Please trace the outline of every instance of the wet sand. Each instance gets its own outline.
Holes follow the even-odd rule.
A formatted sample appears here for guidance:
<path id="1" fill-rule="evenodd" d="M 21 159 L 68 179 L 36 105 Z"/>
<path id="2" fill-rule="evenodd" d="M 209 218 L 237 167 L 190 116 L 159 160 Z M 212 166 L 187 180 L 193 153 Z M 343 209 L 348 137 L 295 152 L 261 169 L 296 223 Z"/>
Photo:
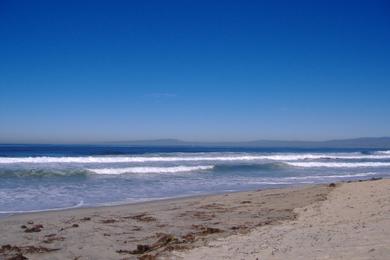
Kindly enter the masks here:
<path id="1" fill-rule="evenodd" d="M 329 202 L 328 197 L 342 201 L 347 201 L 343 190 L 347 187 L 353 195 L 361 190 L 354 185 L 371 185 L 375 188 L 379 184 L 384 183 L 389 200 L 389 180 L 348 183 L 335 185 L 318 185 L 292 188 L 263 190 L 167 200 L 137 204 L 85 209 L 76 209 L 54 212 L 48 212 L 10 216 L 0 220 L 0 259 L 26 259 L 88 259 L 153 259 L 157 258 L 168 259 L 221 259 L 225 258 L 236 259 L 253 259 L 265 252 L 270 252 L 271 257 L 278 254 L 278 250 L 268 251 L 276 245 L 268 234 L 274 237 L 275 228 L 287 225 L 298 225 L 288 223 L 301 223 L 303 215 L 315 214 L 317 228 L 324 224 L 321 219 L 323 212 L 314 211 Z M 259 242 L 258 233 L 270 240 L 268 247 Z M 333 205 L 328 205 L 327 217 L 337 214 Z M 316 240 L 312 233 L 308 233 L 308 239 Z M 371 209 L 372 214 L 381 209 L 375 207 Z M 361 202 L 369 199 L 362 195 Z M 362 222 L 365 218 L 370 221 L 369 216 L 364 216 Z M 266 248 L 263 253 L 259 248 Z M 231 249 L 238 254 L 233 255 Z M 299 234 L 305 237 L 305 232 Z M 348 230 L 349 234 L 354 230 Z"/>

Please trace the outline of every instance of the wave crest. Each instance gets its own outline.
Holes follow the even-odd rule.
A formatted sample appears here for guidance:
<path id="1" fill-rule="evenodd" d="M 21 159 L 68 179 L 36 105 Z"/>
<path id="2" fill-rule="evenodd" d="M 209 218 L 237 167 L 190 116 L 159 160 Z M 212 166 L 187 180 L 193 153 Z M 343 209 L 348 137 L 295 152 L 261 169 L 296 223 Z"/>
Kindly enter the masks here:
<path id="1" fill-rule="evenodd" d="M 212 165 L 207 165 L 203 166 L 184 166 L 162 167 L 137 167 L 115 168 L 106 168 L 90 169 L 86 169 L 89 171 L 96 174 L 114 175 L 118 174 L 133 173 L 171 173 L 190 172 L 195 171 L 210 170 L 214 168 L 214 166 Z"/>
<path id="2" fill-rule="evenodd" d="M 329 168 L 353 168 L 374 167 L 390 167 L 390 162 L 339 162 L 289 162 L 286 164 L 297 167 L 310 168 L 316 168 L 320 167 Z"/>
<path id="3" fill-rule="evenodd" d="M 386 150 L 384 151 L 379 151 L 375 152 L 375 154 L 384 155 L 390 155 L 390 150 Z"/>
<path id="4" fill-rule="evenodd" d="M 383 151 L 375 154 L 349 153 L 349 154 L 344 153 L 336 154 L 338 153 L 304 154 L 265 154 L 261 155 L 241 154 L 235 155 L 229 154 L 225 154 L 218 156 L 198 156 L 200 155 L 192 156 L 92 156 L 70 157 L 50 157 L 46 156 L 38 157 L 0 157 L 0 164 L 34 164 L 67 163 L 83 164 L 100 163 L 133 163 L 156 162 L 185 162 L 208 161 L 253 161 L 260 160 L 283 161 L 315 160 L 324 159 L 390 159 L 390 151 Z"/>

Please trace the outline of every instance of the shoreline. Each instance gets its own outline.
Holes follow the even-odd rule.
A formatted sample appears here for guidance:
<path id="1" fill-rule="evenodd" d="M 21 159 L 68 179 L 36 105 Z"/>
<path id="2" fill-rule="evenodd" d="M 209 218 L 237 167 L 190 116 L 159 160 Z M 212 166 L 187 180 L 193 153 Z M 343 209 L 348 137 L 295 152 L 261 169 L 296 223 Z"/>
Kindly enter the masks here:
<path id="1" fill-rule="evenodd" d="M 88 208 L 81 208 L 31 213 L 23 213 L 0 218 L 0 232 L 2 236 L 0 240 L 0 257 L 8 258 L 21 255 L 30 259 L 152 259 L 156 257 L 176 257 L 181 258 L 180 254 L 189 250 L 206 246 L 209 242 L 234 236 L 249 234 L 255 230 L 261 228 L 281 225 L 282 223 L 294 221 L 300 216 L 296 209 L 305 208 L 323 203 L 333 191 L 345 185 L 354 185 L 361 182 L 357 181 L 349 183 L 345 182 L 329 185 L 325 184 L 307 185 L 297 187 L 275 188 L 251 191 L 244 191 L 210 195 L 202 195 L 117 205 Z"/>
<path id="2" fill-rule="evenodd" d="M 28 215 L 43 214 L 47 213 L 56 212 L 61 213 L 69 211 L 88 210 L 102 210 L 106 208 L 125 207 L 136 205 L 162 203 L 179 200 L 192 199 L 200 199 L 204 197 L 217 196 L 229 194 L 233 194 L 246 192 L 250 192 L 272 190 L 281 190 L 301 188 L 306 187 L 310 187 L 322 185 L 327 185 L 330 183 L 299 183 L 295 184 L 287 184 L 282 187 L 279 186 L 275 187 L 270 187 L 258 189 L 254 189 L 237 191 L 225 191 L 214 193 L 210 193 L 191 195 L 187 195 L 171 197 L 167 197 L 159 199 L 154 199 L 142 201 L 130 202 L 116 202 L 99 204 L 85 207 L 77 205 L 63 208 L 58 208 L 38 210 L 24 211 L 20 211 L 18 212 L 14 211 L 10 213 L 0 213 L 0 220 L 5 219 L 12 218 L 24 215 Z M 372 178 L 365 180 L 355 180 L 358 181 L 365 181 L 372 180 Z M 337 183 L 345 183 L 343 182 L 334 182 Z"/>

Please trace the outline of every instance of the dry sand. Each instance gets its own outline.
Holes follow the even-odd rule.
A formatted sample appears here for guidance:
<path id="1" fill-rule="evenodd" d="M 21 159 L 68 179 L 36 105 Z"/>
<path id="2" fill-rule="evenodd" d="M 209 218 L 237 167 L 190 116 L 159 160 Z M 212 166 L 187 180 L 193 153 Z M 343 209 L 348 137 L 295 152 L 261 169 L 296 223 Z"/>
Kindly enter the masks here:
<path id="1" fill-rule="evenodd" d="M 200 247 L 184 253 L 175 253 L 185 259 L 390 259 L 390 180 L 373 181 L 339 184 L 337 188 L 330 193 L 326 201 L 295 209 L 295 212 L 300 215 L 295 221 L 287 221 L 280 225 L 275 225 L 258 228 L 246 235 L 236 235 L 210 242 L 207 247 Z"/>
<path id="2" fill-rule="evenodd" d="M 129 205 L 18 215 L 0 219 L 0 259 L 26 259 L 98 259 L 154 259 L 155 257 L 167 259 L 330 259 L 338 258 L 353 259 L 381 259 L 390 254 L 390 180 L 373 181 L 340 184 L 335 187 L 320 185 L 283 189 L 276 189 L 177 199 Z"/>

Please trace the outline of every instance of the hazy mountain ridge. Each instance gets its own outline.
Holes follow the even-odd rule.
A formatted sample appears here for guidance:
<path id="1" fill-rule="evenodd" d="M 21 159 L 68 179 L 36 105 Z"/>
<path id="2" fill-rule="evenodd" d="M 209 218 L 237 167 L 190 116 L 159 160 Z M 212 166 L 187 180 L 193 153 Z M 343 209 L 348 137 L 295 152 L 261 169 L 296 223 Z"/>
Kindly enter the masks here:
<path id="1" fill-rule="evenodd" d="M 142 146 L 207 146 L 244 147 L 281 147 L 312 148 L 374 148 L 385 149 L 390 148 L 390 137 L 370 137 L 366 138 L 341 139 L 322 141 L 294 141 L 272 140 L 258 140 L 242 142 L 198 142 L 184 141 L 176 139 L 163 139 L 149 140 L 127 141 L 110 142 L 109 144 Z"/>

